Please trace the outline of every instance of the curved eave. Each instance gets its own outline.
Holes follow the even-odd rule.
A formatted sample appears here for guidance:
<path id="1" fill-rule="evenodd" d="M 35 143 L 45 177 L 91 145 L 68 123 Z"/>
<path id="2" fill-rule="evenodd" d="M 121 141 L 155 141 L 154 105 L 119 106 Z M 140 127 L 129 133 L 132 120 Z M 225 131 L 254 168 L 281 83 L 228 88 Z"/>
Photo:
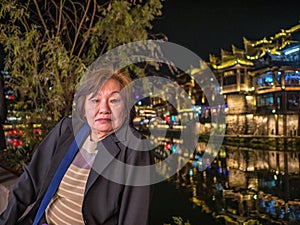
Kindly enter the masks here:
<path id="1" fill-rule="evenodd" d="M 235 65 L 250 66 L 254 66 L 254 63 L 251 61 L 243 59 L 231 59 L 233 60 L 229 60 L 225 62 L 220 63 L 219 65 L 215 64 L 212 64 L 213 69 L 219 70 L 235 66 Z"/>

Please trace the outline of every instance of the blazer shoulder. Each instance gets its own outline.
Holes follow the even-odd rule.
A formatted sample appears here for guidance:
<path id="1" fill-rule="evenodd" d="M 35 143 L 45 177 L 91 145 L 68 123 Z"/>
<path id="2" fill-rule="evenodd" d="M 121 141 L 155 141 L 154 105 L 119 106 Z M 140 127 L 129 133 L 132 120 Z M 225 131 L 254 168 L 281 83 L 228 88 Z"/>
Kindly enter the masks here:
<path id="1" fill-rule="evenodd" d="M 137 138 L 142 139 L 146 139 L 146 137 L 142 132 L 138 130 L 134 127 L 133 126 L 129 126 L 129 128 L 131 131 Z"/>
<path id="2" fill-rule="evenodd" d="M 64 133 L 69 129 L 73 130 L 72 129 L 72 119 L 68 117 L 66 117 L 62 118 L 59 122 L 58 125 L 60 129 L 60 133 L 62 134 Z"/>

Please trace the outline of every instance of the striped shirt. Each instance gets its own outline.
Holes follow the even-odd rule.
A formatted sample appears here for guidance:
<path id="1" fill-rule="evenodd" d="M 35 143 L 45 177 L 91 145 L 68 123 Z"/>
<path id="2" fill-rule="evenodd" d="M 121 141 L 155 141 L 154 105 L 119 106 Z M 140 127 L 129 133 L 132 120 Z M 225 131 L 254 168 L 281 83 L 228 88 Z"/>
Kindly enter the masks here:
<path id="1" fill-rule="evenodd" d="M 97 152 L 97 142 L 91 142 L 89 136 L 84 143 L 81 149 L 79 150 L 70 166 L 66 172 L 60 184 L 56 193 L 52 198 L 46 210 L 46 220 L 49 225 L 84 225 L 82 214 L 82 205 L 84 194 L 85 187 L 86 183 L 89 173 Z"/>

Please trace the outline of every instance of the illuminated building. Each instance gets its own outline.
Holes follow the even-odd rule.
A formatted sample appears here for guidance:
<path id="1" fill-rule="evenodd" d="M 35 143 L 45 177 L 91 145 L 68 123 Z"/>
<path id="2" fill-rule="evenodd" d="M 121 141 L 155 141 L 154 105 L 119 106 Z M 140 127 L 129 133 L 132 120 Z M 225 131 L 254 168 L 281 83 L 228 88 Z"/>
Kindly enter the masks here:
<path id="1" fill-rule="evenodd" d="M 227 134 L 275 135 L 287 135 L 298 136 L 300 119 L 300 52 L 299 35 L 300 25 L 297 25 L 287 30 L 283 30 L 271 37 L 255 41 L 251 41 L 244 38 L 244 49 L 239 49 L 232 45 L 232 51 L 221 50 L 221 57 L 211 55 L 208 63 L 213 72 L 218 79 L 222 88 L 222 93 L 228 107 L 226 114 Z"/>
<path id="2" fill-rule="evenodd" d="M 172 106 L 166 102 L 167 98 L 163 98 L 155 96 L 151 96 L 151 105 L 156 112 L 158 116 L 162 118 L 173 115 L 182 122 L 191 120 L 198 115 L 200 124 L 199 133 L 210 133 L 211 117 L 213 113 L 225 112 L 226 116 L 226 134 L 231 135 L 259 135 L 300 136 L 300 34 L 300 24 L 289 29 L 283 30 L 271 37 L 265 37 L 260 40 L 249 40 L 243 37 L 243 50 L 233 45 L 230 51 L 222 49 L 220 56 L 210 55 L 209 59 L 206 63 L 212 71 L 220 84 L 220 89 L 211 93 L 222 94 L 225 100 L 225 104 L 216 108 L 210 108 L 207 98 L 191 76 L 187 73 L 181 73 L 176 76 L 176 81 L 189 97 L 193 107 L 185 107 L 179 97 L 171 94 L 172 98 L 176 98 L 177 104 Z M 166 87 L 160 95 L 166 97 L 169 92 L 170 96 L 170 88 Z"/>

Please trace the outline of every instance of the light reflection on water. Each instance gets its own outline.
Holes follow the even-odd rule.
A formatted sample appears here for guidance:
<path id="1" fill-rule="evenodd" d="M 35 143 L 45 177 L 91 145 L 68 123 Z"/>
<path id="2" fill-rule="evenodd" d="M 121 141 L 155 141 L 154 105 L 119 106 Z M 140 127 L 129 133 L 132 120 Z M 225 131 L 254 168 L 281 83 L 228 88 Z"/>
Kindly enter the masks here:
<path id="1" fill-rule="evenodd" d="M 299 168 L 299 159 L 300 155 L 298 151 L 284 151 L 253 149 L 243 147 L 223 146 L 220 150 L 218 155 L 205 171 L 199 171 L 198 168 L 203 162 L 201 156 L 205 150 L 206 142 L 199 142 L 193 155 L 186 154 L 182 144 L 175 139 L 169 138 L 156 150 L 156 155 L 158 160 L 163 159 L 171 154 L 175 154 L 177 159 L 176 166 L 181 169 L 174 175 L 169 180 L 175 184 L 179 188 L 184 188 L 191 193 L 191 199 L 194 203 L 196 207 L 202 207 L 203 211 L 210 213 L 214 212 L 215 217 L 224 217 L 229 216 L 244 225 L 250 219 L 254 219 L 264 224 L 287 224 L 288 221 L 300 222 L 300 193 L 298 189 L 300 185 Z M 189 162 L 183 166 L 182 162 L 185 157 L 190 157 Z M 159 172 L 164 174 L 168 173 L 169 167 Z"/>

